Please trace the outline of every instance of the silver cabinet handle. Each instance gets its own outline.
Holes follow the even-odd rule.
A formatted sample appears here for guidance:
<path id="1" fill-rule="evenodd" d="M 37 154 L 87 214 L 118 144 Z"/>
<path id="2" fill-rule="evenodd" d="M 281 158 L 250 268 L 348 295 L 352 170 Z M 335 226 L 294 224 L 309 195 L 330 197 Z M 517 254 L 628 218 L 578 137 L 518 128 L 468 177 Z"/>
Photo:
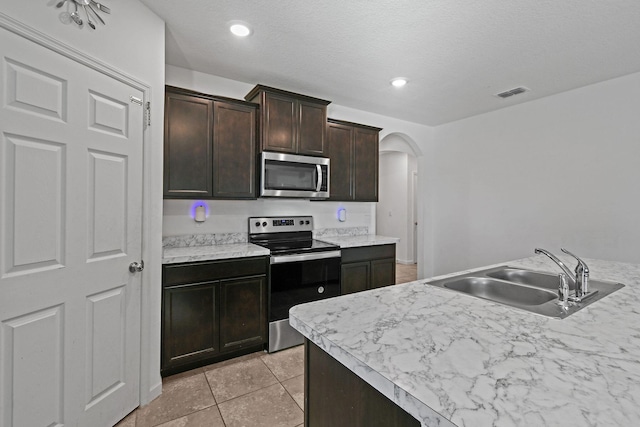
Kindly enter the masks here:
<path id="1" fill-rule="evenodd" d="M 144 261 L 142 260 L 139 262 L 132 262 L 129 266 L 129 271 L 132 273 L 139 272 L 143 271 L 144 267 Z"/>

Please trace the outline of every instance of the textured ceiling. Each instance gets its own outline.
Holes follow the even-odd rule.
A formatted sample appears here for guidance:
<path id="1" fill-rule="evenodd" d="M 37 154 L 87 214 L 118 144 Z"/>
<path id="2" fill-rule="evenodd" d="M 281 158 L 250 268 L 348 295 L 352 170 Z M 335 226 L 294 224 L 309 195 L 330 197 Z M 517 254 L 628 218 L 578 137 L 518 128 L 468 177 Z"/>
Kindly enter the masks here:
<path id="1" fill-rule="evenodd" d="M 298 0 L 247 1 L 242 0 L 140 0 L 166 21 L 166 63 L 253 84 L 262 84 L 330 100 L 337 104 L 432 126 L 561 92 L 616 77 L 640 71 L 640 0 L 327 0 L 312 1 Z M 241 20 L 251 24 L 254 33 L 246 39 L 235 38 L 228 30 L 228 21 Z M 507 99 L 496 98 L 493 94 L 523 85 L 532 91 Z M 394 89 L 388 82 L 397 75 L 407 77 L 410 83 L 402 89 Z"/>

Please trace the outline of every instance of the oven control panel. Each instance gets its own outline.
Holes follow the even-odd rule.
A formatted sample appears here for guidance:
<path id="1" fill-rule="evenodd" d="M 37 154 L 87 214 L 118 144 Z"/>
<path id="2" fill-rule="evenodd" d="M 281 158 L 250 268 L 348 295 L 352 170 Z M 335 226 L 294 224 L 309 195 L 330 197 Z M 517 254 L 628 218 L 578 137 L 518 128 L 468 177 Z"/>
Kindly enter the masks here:
<path id="1" fill-rule="evenodd" d="M 288 232 L 303 231 L 313 231 L 313 216 L 290 216 L 288 217 L 249 217 L 249 234 L 264 233 Z"/>

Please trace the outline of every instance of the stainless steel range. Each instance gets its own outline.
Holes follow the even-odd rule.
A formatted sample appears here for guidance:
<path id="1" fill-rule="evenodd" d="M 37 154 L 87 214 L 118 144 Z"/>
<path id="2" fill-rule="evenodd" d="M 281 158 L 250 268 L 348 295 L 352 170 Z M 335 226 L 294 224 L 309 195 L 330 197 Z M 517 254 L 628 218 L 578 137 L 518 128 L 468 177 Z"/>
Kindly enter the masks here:
<path id="1" fill-rule="evenodd" d="M 340 295 L 340 276 L 341 252 L 338 246 L 318 241 L 312 238 L 313 216 L 289 216 L 287 217 L 249 217 L 249 242 L 268 248 L 270 252 L 271 265 L 269 291 L 269 342 L 268 351 L 272 352 L 300 344 L 304 341 L 303 336 L 288 324 L 289 309 L 295 305 Z"/>

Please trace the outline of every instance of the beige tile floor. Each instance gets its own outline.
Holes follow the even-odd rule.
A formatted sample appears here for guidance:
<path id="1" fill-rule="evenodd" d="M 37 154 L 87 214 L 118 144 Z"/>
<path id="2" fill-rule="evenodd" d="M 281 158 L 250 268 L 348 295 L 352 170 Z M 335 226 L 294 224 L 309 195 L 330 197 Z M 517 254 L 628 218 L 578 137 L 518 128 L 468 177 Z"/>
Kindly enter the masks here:
<path id="1" fill-rule="evenodd" d="M 396 263 L 396 283 L 398 284 L 417 280 L 417 264 L 402 264 Z"/>
<path id="2" fill-rule="evenodd" d="M 138 408 L 119 423 L 116 427 L 294 427 L 303 426 L 304 389 L 304 350 L 302 345 L 271 354 L 259 352 L 163 378 L 163 393 L 148 405 Z M 403 283 L 416 280 L 416 265 L 396 264 L 396 283 Z"/>

